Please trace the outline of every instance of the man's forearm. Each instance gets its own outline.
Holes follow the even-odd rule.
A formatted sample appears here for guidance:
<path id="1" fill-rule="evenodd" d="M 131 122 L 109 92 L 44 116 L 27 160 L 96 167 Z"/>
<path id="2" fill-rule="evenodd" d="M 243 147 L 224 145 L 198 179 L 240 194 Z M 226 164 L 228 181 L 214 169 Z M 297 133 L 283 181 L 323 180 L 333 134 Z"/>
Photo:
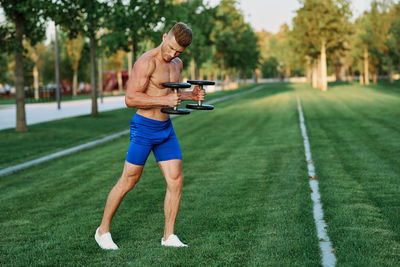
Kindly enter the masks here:
<path id="1" fill-rule="evenodd" d="M 125 97 L 125 102 L 127 106 L 127 107 L 144 108 L 167 107 L 166 106 L 165 100 L 163 96 L 150 96 L 144 93 L 141 93 L 137 92 L 133 94 L 127 94 Z"/>

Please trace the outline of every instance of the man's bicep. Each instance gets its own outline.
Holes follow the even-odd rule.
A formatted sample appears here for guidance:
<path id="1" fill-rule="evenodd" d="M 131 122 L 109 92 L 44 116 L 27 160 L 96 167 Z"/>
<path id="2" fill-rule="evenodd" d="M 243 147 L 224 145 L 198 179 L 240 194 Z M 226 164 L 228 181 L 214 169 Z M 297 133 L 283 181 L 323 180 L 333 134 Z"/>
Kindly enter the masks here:
<path id="1" fill-rule="evenodd" d="M 128 82 L 127 86 L 127 90 L 130 91 L 135 91 L 142 92 L 146 91 L 147 88 L 150 81 L 150 78 L 155 68 L 155 64 L 152 59 L 148 59 L 144 60 L 140 60 L 136 62 L 132 71 L 131 76 Z"/>

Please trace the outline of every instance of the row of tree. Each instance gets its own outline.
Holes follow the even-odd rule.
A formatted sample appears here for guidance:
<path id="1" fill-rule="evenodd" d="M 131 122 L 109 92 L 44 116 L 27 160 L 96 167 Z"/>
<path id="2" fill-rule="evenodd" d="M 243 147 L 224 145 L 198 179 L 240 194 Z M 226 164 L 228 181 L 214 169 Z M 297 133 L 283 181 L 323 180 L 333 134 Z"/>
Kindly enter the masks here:
<path id="1" fill-rule="evenodd" d="M 291 31 L 286 24 L 282 26 L 277 34 L 272 34 L 265 31 L 257 33 L 259 38 L 259 44 L 261 48 L 261 60 L 263 73 L 269 77 L 275 77 L 279 75 L 282 79 L 295 75 L 304 75 L 308 78 L 314 87 L 326 91 L 328 86 L 327 79 L 327 72 L 335 75 L 337 80 L 353 80 L 357 72 L 361 84 L 369 84 L 371 77 L 373 82 L 377 82 L 378 74 L 385 74 L 392 83 L 392 73 L 400 70 L 400 4 L 388 0 L 372 1 L 370 10 L 365 12 L 353 22 L 349 0 L 302 0 L 302 6 L 297 12 L 293 22 L 293 27 Z"/>
<path id="2" fill-rule="evenodd" d="M 385 74 L 391 79 L 392 73 L 399 70 L 400 62 L 400 4 L 389 0 L 373 0 L 370 9 L 353 22 L 349 0 L 301 0 L 302 7 L 297 12 L 291 29 L 284 23 L 276 35 L 263 31 L 255 33 L 238 8 L 236 0 L 223 0 L 215 7 L 210 6 L 202 0 L 111 0 L 107 1 L 65 0 L 0 0 L 7 22 L 0 26 L 0 58 L 10 62 L 7 67 L 14 69 L 17 105 L 17 130 L 26 130 L 23 84 L 33 84 L 37 89 L 40 75 L 42 81 L 54 81 L 55 42 L 45 47 L 42 42 L 45 36 L 46 25 L 52 20 L 57 26 L 60 45 L 61 78 L 73 80 L 73 93 L 77 90 L 78 76 L 91 82 L 91 88 L 102 88 L 102 75 L 104 66 L 117 72 L 119 86 L 122 91 L 122 78 L 121 71 L 125 68 L 132 69 L 132 65 L 141 53 L 154 47 L 160 43 L 162 34 L 178 21 L 185 21 L 194 31 L 194 41 L 181 57 L 185 63 L 184 75 L 193 78 L 222 79 L 223 89 L 230 77 L 242 76 L 244 81 L 255 72 L 257 78 L 261 72 L 267 77 L 307 76 L 313 87 L 327 90 L 327 73 L 334 73 L 337 80 L 352 79 L 357 73 L 361 83 L 369 84 L 371 74 L 373 82 L 377 81 L 379 74 Z M 92 116 L 97 114 L 97 90 L 92 90 Z M 10 79 L 2 64 L 0 68 L 0 79 Z M 33 81 L 26 81 L 28 71 L 33 74 Z"/>
<path id="3" fill-rule="evenodd" d="M 250 25 L 244 21 L 243 14 L 237 9 L 235 0 L 222 0 L 218 6 L 212 7 L 202 0 L 179 1 L 175 0 L 111 0 L 107 1 L 93 0 L 0 0 L 0 4 L 6 17 L 6 23 L 0 26 L 0 45 L 2 54 L 7 53 L 15 58 L 15 78 L 17 113 L 17 131 L 27 131 L 25 115 L 24 88 L 24 64 L 29 64 L 33 71 L 34 87 L 38 88 L 39 80 L 39 71 L 48 58 L 49 52 L 42 43 L 45 37 L 46 28 L 49 22 L 53 21 L 59 31 L 60 40 L 66 42 L 59 44 L 67 53 L 64 68 L 69 67 L 73 73 L 73 91 L 76 92 L 80 61 L 86 56 L 89 62 L 92 99 L 92 115 L 97 115 L 97 90 L 93 90 L 101 79 L 102 67 L 102 57 L 106 57 L 108 62 L 114 65 L 118 73 L 118 80 L 121 81 L 120 73 L 124 65 L 124 55 L 128 52 L 128 68 L 131 69 L 132 64 L 143 50 L 156 46 L 161 40 L 162 33 L 167 32 L 177 21 L 184 21 L 193 29 L 195 40 L 182 56 L 184 62 L 189 62 L 187 71 L 192 78 L 203 76 L 205 71 L 208 78 L 217 76 L 216 70 L 220 70 L 219 76 L 240 73 L 244 75 L 256 68 L 259 58 L 256 35 Z M 43 78 L 48 71 L 43 73 Z"/>

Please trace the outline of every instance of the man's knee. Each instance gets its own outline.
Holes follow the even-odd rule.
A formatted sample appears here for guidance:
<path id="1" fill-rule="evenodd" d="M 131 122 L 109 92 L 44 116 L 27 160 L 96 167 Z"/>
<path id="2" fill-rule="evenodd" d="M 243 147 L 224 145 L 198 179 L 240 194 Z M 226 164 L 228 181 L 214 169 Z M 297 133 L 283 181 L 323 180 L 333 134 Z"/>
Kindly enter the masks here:
<path id="1" fill-rule="evenodd" d="M 167 183 L 168 187 L 170 187 L 176 189 L 180 189 L 182 187 L 184 178 L 182 173 L 177 173 L 177 174 L 169 176 L 167 179 Z"/>
<path id="2" fill-rule="evenodd" d="M 124 172 L 116 185 L 118 189 L 124 193 L 126 193 L 132 189 L 133 189 L 135 185 L 136 185 L 140 178 L 140 173 L 126 173 Z"/>

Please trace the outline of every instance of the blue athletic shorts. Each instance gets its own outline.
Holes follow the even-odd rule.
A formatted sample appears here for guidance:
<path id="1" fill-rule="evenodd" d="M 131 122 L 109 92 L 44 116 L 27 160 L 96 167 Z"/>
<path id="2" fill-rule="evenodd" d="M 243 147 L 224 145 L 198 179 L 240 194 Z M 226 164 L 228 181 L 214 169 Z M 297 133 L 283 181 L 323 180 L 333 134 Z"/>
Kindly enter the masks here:
<path id="1" fill-rule="evenodd" d="M 181 149 L 175 133 L 170 119 L 163 121 L 158 121 L 144 117 L 136 113 L 131 120 L 130 129 L 130 143 L 126 159 L 127 162 L 137 165 L 145 165 L 145 163 L 151 150 L 152 150 L 157 162 L 175 159 L 179 159 L 182 160 Z"/>

